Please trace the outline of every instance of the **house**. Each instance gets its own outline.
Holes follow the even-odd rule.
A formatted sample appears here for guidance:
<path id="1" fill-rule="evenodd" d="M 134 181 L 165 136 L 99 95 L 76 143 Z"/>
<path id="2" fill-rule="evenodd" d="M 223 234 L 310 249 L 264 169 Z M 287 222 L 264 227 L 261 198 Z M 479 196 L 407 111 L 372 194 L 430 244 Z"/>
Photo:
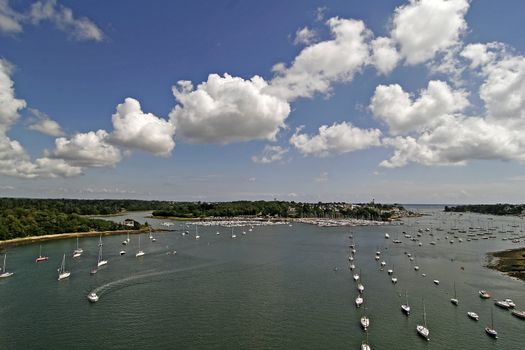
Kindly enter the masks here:
<path id="1" fill-rule="evenodd" d="M 121 223 L 124 225 L 130 227 L 134 227 L 135 223 L 135 221 L 131 219 L 126 219 Z"/>

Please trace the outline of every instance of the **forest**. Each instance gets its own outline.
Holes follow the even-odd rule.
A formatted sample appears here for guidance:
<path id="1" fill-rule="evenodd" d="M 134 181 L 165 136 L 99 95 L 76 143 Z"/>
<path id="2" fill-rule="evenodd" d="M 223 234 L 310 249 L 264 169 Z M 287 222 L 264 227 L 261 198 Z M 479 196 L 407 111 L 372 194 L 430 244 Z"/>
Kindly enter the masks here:
<path id="1" fill-rule="evenodd" d="M 131 228 L 126 226 L 106 220 L 90 218 L 82 215 L 91 215 L 110 214 L 120 212 L 129 208 L 142 208 L 140 203 L 133 201 L 109 201 L 103 200 L 99 201 L 93 200 L 88 201 L 63 199 L 36 199 L 0 198 L 0 240 L 4 240 L 23 237 L 76 232 L 101 231 L 111 231 Z M 132 229 L 139 229 L 140 225 L 136 223 Z"/>
<path id="2" fill-rule="evenodd" d="M 476 205 L 465 205 L 449 206 L 445 206 L 445 212 L 471 212 L 484 214 L 497 215 L 521 215 L 525 214 L 525 204 L 478 204 Z"/>
<path id="3" fill-rule="evenodd" d="M 405 210 L 401 206 L 370 203 L 354 205 L 342 202 L 324 203 L 306 203 L 282 201 L 244 201 L 222 202 L 179 202 L 135 200 L 89 200 L 65 199 L 0 198 L 0 240 L 23 237 L 76 232 L 103 231 L 127 229 L 130 228 L 107 220 L 90 218 L 89 215 L 102 215 L 121 214 L 131 211 L 153 211 L 153 216 L 162 217 L 174 217 L 192 219 L 207 217 L 228 217 L 241 216 L 295 218 L 308 217 L 331 218 L 356 218 L 372 220 L 389 220 L 395 211 Z M 139 229 L 140 225 L 136 223 L 134 229 Z"/>

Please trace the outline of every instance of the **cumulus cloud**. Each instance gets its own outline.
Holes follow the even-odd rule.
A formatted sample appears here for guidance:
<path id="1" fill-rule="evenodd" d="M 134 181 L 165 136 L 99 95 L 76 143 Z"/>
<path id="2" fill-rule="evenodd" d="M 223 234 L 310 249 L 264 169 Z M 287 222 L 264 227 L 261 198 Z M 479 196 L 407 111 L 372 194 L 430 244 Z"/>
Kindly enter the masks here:
<path id="1" fill-rule="evenodd" d="M 463 49 L 460 56 L 468 61 L 468 65 L 482 80 L 479 90 L 479 95 L 484 105 L 484 109 L 479 115 L 469 116 L 464 115 L 463 108 L 468 105 L 465 93 L 460 90 L 454 91 L 443 83 L 436 85 L 432 90 L 430 82 L 427 91 L 423 91 L 419 99 L 412 102 L 409 97 L 399 86 L 378 88 L 371 104 L 371 110 L 381 119 L 385 120 L 395 133 L 412 130 L 418 131 L 413 136 L 389 138 L 383 140 L 384 144 L 394 149 L 394 155 L 380 164 L 385 167 L 400 167 L 412 162 L 427 165 L 462 165 L 472 160 L 496 160 L 525 162 L 525 57 L 513 54 L 501 43 L 490 43 L 488 44 L 470 44 Z M 417 108 L 417 103 L 425 98 L 428 100 L 425 104 L 428 108 Z M 407 119 L 420 126 L 417 130 L 408 126 Z"/>
<path id="2" fill-rule="evenodd" d="M 330 155 L 346 153 L 371 147 L 380 145 L 380 140 L 381 132 L 377 129 L 363 129 L 355 127 L 350 123 L 346 122 L 336 123 L 330 126 L 324 125 L 320 127 L 317 135 L 313 136 L 306 134 L 300 134 L 302 128 L 298 128 L 295 133 L 290 139 L 290 143 L 304 155 L 310 155 L 322 157 Z"/>
<path id="3" fill-rule="evenodd" d="M 469 104 L 466 91 L 460 90 L 453 90 L 446 82 L 440 81 L 430 81 L 427 88 L 422 90 L 419 97 L 415 100 L 397 84 L 377 86 L 374 94 L 371 100 L 370 109 L 377 118 L 385 122 L 388 126 L 391 134 L 397 135 L 420 130 L 427 128 L 439 123 L 440 119 L 448 115 L 464 110 Z"/>
<path id="4" fill-rule="evenodd" d="M 48 115 L 36 109 L 28 108 L 29 112 L 34 116 L 30 122 L 28 128 L 35 131 L 42 133 L 46 135 L 57 137 L 65 135 L 62 129 L 58 123 L 50 118 Z"/>
<path id="5" fill-rule="evenodd" d="M 99 130 L 95 132 L 79 133 L 68 139 L 64 137 L 55 139 L 55 149 L 50 153 L 50 157 L 55 158 L 63 159 L 72 165 L 82 167 L 96 167 L 113 166 L 121 160 L 122 156 L 120 150 L 114 146 L 108 143 L 109 134 L 104 130 Z"/>
<path id="6" fill-rule="evenodd" d="M 295 35 L 294 44 L 297 45 L 302 44 L 309 45 L 316 41 L 317 39 L 317 35 L 315 31 L 305 26 L 305 27 L 302 28 L 297 30 Z"/>
<path id="7" fill-rule="evenodd" d="M 112 121 L 114 130 L 110 137 L 110 141 L 115 144 L 131 148 L 143 150 L 157 155 L 168 156 L 176 145 L 173 139 L 175 131 L 175 126 L 170 122 L 154 115 L 150 113 L 144 113 L 141 108 L 140 102 L 132 98 L 126 98 L 124 102 L 118 105 L 116 109 L 116 113 L 112 115 Z"/>
<path id="8" fill-rule="evenodd" d="M 263 150 L 261 154 L 257 156 L 255 155 L 251 158 L 253 162 L 258 163 L 266 164 L 281 161 L 286 153 L 290 150 L 279 146 L 274 146 L 266 145 Z"/>
<path id="9" fill-rule="evenodd" d="M 525 161 L 525 144 L 522 131 L 516 130 L 510 130 L 500 125 L 490 123 L 479 117 L 447 117 L 434 129 L 424 132 L 416 138 L 411 136 L 405 137 L 388 138 L 383 140 L 384 144 L 395 148 L 394 155 L 388 160 L 383 161 L 380 165 L 384 167 L 401 167 L 413 162 L 429 166 L 436 165 L 464 165 L 470 160 L 512 160 Z"/>
<path id="10" fill-rule="evenodd" d="M 329 93 L 332 82 L 348 82 L 352 80 L 355 74 L 361 70 L 367 63 L 369 59 L 369 49 L 367 41 L 371 34 L 366 28 L 363 22 L 350 19 L 335 18 L 328 19 L 327 24 L 331 31 L 333 39 L 311 45 L 303 49 L 288 68 L 282 63 L 276 65 L 273 70 L 276 74 L 266 91 L 283 99 L 290 101 L 300 97 L 311 97 L 316 93 Z"/>
<path id="11" fill-rule="evenodd" d="M 13 124 L 19 119 L 19 111 L 27 106 L 24 100 L 15 98 L 14 83 L 11 77 L 13 67 L 9 62 L 3 59 L 0 59 L 0 133 L 5 133 L 10 127 Z"/>
<path id="12" fill-rule="evenodd" d="M 170 112 L 170 119 L 177 129 L 177 134 L 190 143 L 214 143 L 223 144 L 260 139 L 274 140 L 279 130 L 285 126 L 284 122 L 290 112 L 290 105 L 285 101 L 264 91 L 268 84 L 262 77 L 255 76 L 248 80 L 226 74 L 222 77 L 216 74 L 210 74 L 207 81 L 199 84 L 195 89 L 190 81 L 179 81 L 177 87 L 173 87 L 173 93 L 179 104 Z"/>
<path id="13" fill-rule="evenodd" d="M 76 17 L 71 9 L 65 6 L 57 4 L 57 0 L 43 0 L 34 2 L 26 13 L 19 12 L 10 7 L 8 0 L 0 0 L 0 32 L 15 34 L 23 31 L 23 25 L 28 22 L 36 26 L 43 21 L 48 21 L 54 24 L 60 30 L 64 32 L 74 39 L 81 41 L 85 40 L 102 41 L 104 38 L 104 33 L 97 25 L 87 18 L 83 17 Z"/>
<path id="14" fill-rule="evenodd" d="M 515 126 L 525 122 L 525 57 L 517 55 L 504 54 L 502 58 L 498 59 L 477 58 L 480 62 L 485 60 L 480 73 L 486 78 L 480 88 L 480 96 L 484 103 L 489 117 L 500 122 L 506 121 L 511 123 Z"/>
<path id="15" fill-rule="evenodd" d="M 372 41 L 371 45 L 372 49 L 372 55 L 371 59 L 372 63 L 376 68 L 379 72 L 385 75 L 389 74 L 397 65 L 400 59 L 400 55 L 396 48 L 393 40 L 389 38 L 385 37 L 378 37 Z"/>
<path id="16" fill-rule="evenodd" d="M 449 48 L 459 44 L 461 37 L 468 27 L 464 17 L 469 8 L 469 0 L 410 0 L 408 4 L 401 6 L 397 8 L 393 17 L 392 24 L 391 37 L 399 44 L 401 55 L 406 58 L 407 64 L 417 64 L 425 62 L 433 58 L 437 53 L 446 51 Z"/>

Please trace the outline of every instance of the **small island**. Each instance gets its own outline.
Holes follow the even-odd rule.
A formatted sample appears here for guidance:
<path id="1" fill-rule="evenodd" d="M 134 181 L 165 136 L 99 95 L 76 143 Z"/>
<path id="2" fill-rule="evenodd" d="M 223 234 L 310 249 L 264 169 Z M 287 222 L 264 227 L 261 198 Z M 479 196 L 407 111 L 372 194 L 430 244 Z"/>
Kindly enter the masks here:
<path id="1" fill-rule="evenodd" d="M 504 215 L 525 216 L 525 204 L 479 204 L 473 205 L 472 204 L 468 205 L 445 206 L 444 212 L 460 212 L 458 213 L 469 212 L 493 215 L 497 215 L 501 216 Z"/>

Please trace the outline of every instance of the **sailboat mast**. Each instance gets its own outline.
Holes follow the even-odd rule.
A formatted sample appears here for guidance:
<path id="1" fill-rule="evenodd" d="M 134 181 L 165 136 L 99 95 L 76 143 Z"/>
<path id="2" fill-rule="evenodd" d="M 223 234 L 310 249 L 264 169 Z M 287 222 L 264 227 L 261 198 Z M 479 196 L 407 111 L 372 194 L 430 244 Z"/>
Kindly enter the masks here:
<path id="1" fill-rule="evenodd" d="M 425 328 L 427 328 L 426 313 L 425 305 L 423 301 L 424 316 L 424 320 Z"/>
<path id="2" fill-rule="evenodd" d="M 4 256 L 4 260 L 3 264 L 2 273 L 5 273 L 6 269 L 6 259 L 7 253 L 5 253 Z"/>

